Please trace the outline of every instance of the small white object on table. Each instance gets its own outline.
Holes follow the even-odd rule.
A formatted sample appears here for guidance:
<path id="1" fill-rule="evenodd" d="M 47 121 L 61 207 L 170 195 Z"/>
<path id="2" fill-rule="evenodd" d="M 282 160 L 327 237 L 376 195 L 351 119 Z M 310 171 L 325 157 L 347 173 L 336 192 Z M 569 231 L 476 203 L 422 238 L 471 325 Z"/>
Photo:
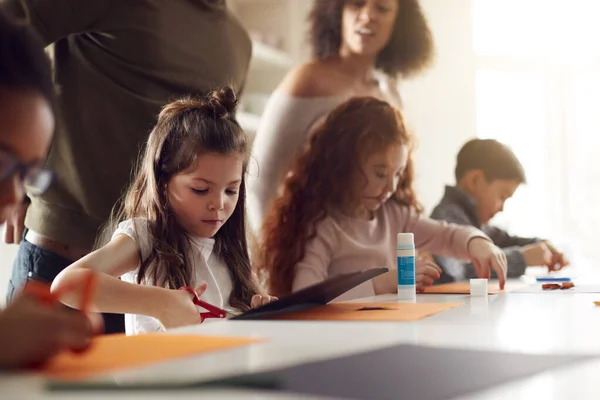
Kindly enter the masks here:
<path id="1" fill-rule="evenodd" d="M 471 296 L 478 297 L 484 297 L 488 296 L 488 280 L 486 279 L 470 279 L 470 292 Z"/>

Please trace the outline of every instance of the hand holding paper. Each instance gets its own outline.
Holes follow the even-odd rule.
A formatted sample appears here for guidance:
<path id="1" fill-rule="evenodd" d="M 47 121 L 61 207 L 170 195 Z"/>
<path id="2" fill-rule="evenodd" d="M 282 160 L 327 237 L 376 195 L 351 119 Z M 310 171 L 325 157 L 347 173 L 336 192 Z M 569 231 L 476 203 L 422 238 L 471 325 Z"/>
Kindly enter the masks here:
<path id="1" fill-rule="evenodd" d="M 65 350 L 81 351 L 87 349 L 91 342 L 94 331 L 94 326 L 85 314 L 66 310 L 60 303 L 56 302 L 51 304 L 40 302 L 39 299 L 29 294 L 23 293 L 0 314 L 0 343 L 2 347 L 0 351 L 0 369 L 25 368 L 41 364 L 59 352 Z M 101 318 L 96 318 L 96 329 L 100 329 L 101 323 Z"/>
<path id="2" fill-rule="evenodd" d="M 252 297 L 251 302 L 251 308 L 255 308 L 260 307 L 274 301 L 278 300 L 278 298 L 274 296 L 257 294 Z"/>

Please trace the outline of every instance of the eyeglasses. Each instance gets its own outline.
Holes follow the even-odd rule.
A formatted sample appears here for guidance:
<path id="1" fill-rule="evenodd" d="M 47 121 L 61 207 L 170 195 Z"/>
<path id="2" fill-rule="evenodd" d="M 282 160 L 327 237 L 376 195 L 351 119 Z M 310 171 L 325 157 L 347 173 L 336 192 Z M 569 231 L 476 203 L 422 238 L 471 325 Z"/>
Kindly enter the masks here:
<path id="1" fill-rule="evenodd" d="M 35 196 L 40 195 L 46 191 L 54 179 L 54 175 L 53 171 L 37 163 L 23 163 L 13 154 L 5 150 L 0 149 L 0 182 L 8 179 L 12 177 L 17 173 L 27 192 Z"/>

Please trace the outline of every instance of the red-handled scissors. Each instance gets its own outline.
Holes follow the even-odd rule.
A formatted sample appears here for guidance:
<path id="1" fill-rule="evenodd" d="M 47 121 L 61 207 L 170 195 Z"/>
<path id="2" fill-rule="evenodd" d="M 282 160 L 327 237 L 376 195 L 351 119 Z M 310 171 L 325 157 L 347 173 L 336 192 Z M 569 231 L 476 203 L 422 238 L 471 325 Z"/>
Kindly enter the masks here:
<path id="1" fill-rule="evenodd" d="M 208 318 L 225 318 L 234 314 L 215 306 L 200 299 L 197 295 L 194 289 L 188 286 L 185 286 L 178 289 L 183 290 L 193 295 L 193 303 L 198 306 L 204 308 L 208 312 L 200 312 L 201 322 Z"/>

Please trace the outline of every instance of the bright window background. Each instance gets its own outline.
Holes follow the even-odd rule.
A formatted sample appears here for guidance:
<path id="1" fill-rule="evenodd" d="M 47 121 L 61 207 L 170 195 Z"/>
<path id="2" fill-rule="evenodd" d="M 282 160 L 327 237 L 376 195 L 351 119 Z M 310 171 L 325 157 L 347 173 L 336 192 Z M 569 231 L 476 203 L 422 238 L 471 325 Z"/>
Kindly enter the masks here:
<path id="1" fill-rule="evenodd" d="M 591 259 L 600 256 L 599 236 L 600 226 L 600 95 L 600 33 L 600 0 L 473 0 L 473 47 L 477 57 L 476 86 L 476 104 L 477 132 L 480 137 L 497 139 L 511 146 L 524 165 L 528 181 L 506 205 L 505 212 L 494 221 L 520 234 L 546 237 L 558 242 L 569 241 L 569 245 Z"/>

